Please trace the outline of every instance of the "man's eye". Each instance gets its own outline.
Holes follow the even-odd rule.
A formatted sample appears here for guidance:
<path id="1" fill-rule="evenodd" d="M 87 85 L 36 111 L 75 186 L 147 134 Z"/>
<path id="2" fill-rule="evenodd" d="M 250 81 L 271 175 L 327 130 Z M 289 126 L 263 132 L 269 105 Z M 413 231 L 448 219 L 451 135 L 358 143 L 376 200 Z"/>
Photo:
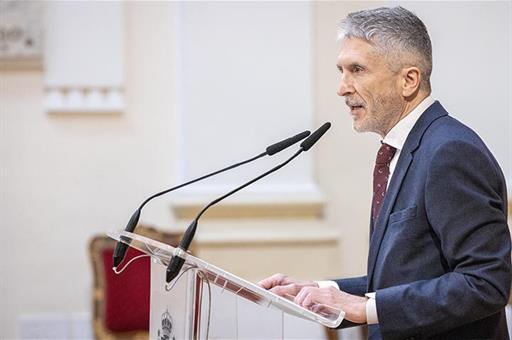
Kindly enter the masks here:
<path id="1" fill-rule="evenodd" d="M 353 68 L 353 72 L 355 73 L 359 73 L 363 71 L 363 68 L 359 66 L 354 66 Z"/>

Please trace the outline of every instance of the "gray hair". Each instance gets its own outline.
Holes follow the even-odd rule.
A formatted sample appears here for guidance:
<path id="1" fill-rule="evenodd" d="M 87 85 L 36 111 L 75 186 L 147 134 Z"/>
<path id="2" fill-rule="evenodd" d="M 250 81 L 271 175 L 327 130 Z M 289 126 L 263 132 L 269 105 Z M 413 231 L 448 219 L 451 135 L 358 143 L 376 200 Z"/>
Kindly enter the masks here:
<path id="1" fill-rule="evenodd" d="M 370 10 L 365 10 L 351 13 L 339 24 L 338 39 L 347 38 L 355 38 L 365 40 L 374 46 L 378 52 L 384 55 L 392 70 L 397 71 L 403 67 L 408 66 L 415 66 L 420 69 L 422 77 L 422 84 L 425 90 L 430 91 L 430 77 L 432 70 L 432 48 L 430 39 L 425 25 L 416 15 L 401 6 L 390 8 L 383 7 Z"/>

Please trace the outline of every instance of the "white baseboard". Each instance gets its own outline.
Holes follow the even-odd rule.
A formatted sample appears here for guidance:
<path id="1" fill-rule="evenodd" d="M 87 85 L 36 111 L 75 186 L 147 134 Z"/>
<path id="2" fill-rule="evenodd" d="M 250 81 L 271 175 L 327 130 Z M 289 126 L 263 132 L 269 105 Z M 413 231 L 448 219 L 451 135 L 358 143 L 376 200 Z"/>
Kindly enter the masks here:
<path id="1" fill-rule="evenodd" d="M 92 339 L 93 337 L 90 314 L 86 312 L 78 313 L 56 313 L 34 314 L 23 314 L 18 318 L 17 327 L 17 334 L 19 339 Z"/>

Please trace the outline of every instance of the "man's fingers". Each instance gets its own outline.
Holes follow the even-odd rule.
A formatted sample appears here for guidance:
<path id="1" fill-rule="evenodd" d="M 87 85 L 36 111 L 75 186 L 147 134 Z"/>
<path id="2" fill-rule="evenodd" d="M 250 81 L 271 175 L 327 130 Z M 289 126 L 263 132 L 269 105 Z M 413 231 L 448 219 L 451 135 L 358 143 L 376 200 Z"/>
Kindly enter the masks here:
<path id="1" fill-rule="evenodd" d="M 341 293 L 334 288 L 330 287 L 326 288 L 308 287 L 304 287 L 297 295 L 294 302 L 306 308 L 310 309 L 319 304 L 323 304 L 335 301 L 335 295 Z"/>
<path id="2" fill-rule="evenodd" d="M 311 292 L 319 288 L 311 287 L 303 287 L 298 293 L 294 301 L 296 303 L 300 305 L 303 305 L 303 301 L 311 294 Z"/>
<path id="3" fill-rule="evenodd" d="M 274 282 L 270 279 L 272 278 L 267 278 L 258 282 L 258 285 L 263 288 L 265 289 L 269 289 L 273 287 L 274 286 Z"/>
<path id="4" fill-rule="evenodd" d="M 286 276 L 282 274 L 278 273 L 273 275 L 258 282 L 258 285 L 267 290 L 272 288 L 276 286 L 282 285 L 286 279 Z"/>
<path id="5" fill-rule="evenodd" d="M 310 309 L 314 306 L 318 304 L 318 299 L 320 295 L 321 297 L 321 290 L 320 288 L 310 287 L 304 287 L 299 293 L 296 298 L 295 302 L 305 308 Z"/>
<path id="6" fill-rule="evenodd" d="M 293 283 L 291 283 L 287 285 L 282 285 L 273 287 L 270 291 L 277 295 L 284 297 L 286 297 L 286 295 L 289 295 L 296 296 L 298 291 L 300 290 L 300 288 L 297 284 Z"/>
<path id="7" fill-rule="evenodd" d="M 317 304 L 316 301 L 314 292 L 309 292 L 305 297 L 301 304 L 304 308 L 309 309 L 313 306 Z"/>
<path id="8" fill-rule="evenodd" d="M 275 294 L 283 297 L 286 295 L 295 295 L 293 291 L 293 289 L 292 285 L 287 285 L 285 286 L 276 286 L 270 289 L 269 291 Z"/>

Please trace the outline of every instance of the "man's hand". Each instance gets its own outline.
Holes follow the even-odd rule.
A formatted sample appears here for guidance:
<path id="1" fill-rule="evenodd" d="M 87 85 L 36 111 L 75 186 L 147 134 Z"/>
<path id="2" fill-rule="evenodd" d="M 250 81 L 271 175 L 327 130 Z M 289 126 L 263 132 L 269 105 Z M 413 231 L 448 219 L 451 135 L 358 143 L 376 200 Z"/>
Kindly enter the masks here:
<path id="1" fill-rule="evenodd" d="M 345 319 L 355 323 L 359 323 L 363 324 L 367 322 L 366 307 L 367 298 L 359 296 L 352 295 L 332 287 L 323 288 L 305 287 L 300 290 L 294 301 L 298 304 L 308 309 L 314 310 L 321 309 L 321 305 L 345 311 Z"/>
<path id="2" fill-rule="evenodd" d="M 311 281 L 302 281 L 286 276 L 282 274 L 275 274 L 261 281 L 257 284 L 265 289 L 270 291 L 280 296 L 289 298 L 290 296 L 295 297 L 300 292 L 302 288 L 307 287 L 318 287 L 318 283 Z"/>

